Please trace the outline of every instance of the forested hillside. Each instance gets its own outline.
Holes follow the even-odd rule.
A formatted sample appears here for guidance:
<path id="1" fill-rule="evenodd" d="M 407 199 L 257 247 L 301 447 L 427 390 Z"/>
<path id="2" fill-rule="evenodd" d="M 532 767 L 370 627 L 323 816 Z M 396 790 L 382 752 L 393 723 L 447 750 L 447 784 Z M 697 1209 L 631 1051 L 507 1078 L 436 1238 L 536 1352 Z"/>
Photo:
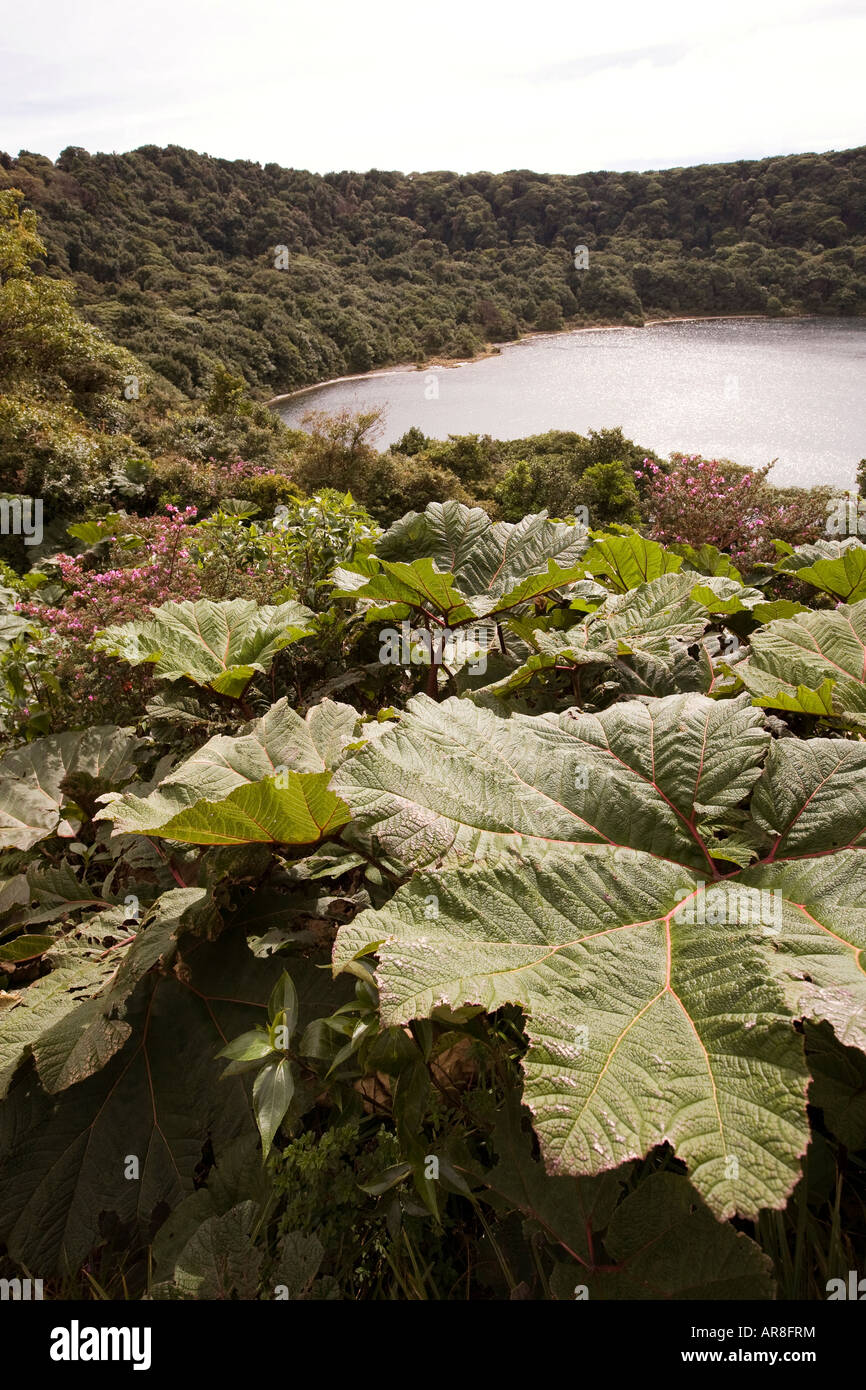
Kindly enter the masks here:
<path id="1" fill-rule="evenodd" d="M 336 375 L 437 355 L 462 357 L 523 332 L 596 322 L 638 323 L 657 315 L 808 312 L 855 315 L 866 310 L 866 148 L 639 174 L 599 172 L 579 175 L 350 172 L 316 175 L 271 164 L 224 160 L 174 147 L 149 146 L 118 156 L 67 148 L 55 164 L 39 154 L 0 155 L 0 188 L 22 189 L 48 248 L 47 274 L 73 278 L 85 316 L 188 396 L 204 392 L 218 361 L 240 371 L 261 397 Z M 575 269 L 576 246 L 588 248 L 589 269 Z"/>

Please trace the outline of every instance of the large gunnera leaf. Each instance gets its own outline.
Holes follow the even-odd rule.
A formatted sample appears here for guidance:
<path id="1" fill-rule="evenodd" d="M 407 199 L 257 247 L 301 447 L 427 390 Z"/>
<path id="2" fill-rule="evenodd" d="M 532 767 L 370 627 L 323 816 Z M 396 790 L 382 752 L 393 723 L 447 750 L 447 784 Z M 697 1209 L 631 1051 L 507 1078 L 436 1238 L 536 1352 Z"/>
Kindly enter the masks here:
<path id="1" fill-rule="evenodd" d="M 493 1143 L 500 1161 L 482 1177 L 485 1189 L 517 1207 L 526 1217 L 525 1233 L 542 1235 L 553 1247 L 560 1260 L 570 1257 L 570 1262 L 556 1265 L 550 1287 L 557 1298 L 622 1299 L 773 1298 L 772 1263 L 754 1242 L 727 1223 L 718 1222 L 686 1178 L 667 1171 L 636 1179 L 630 1164 L 595 1177 L 571 1178 L 550 1176 L 533 1156 L 529 1140 L 512 1105 L 507 1104 L 497 1121 Z"/>
<path id="2" fill-rule="evenodd" d="M 350 817 L 348 809 L 329 789 L 330 773 L 286 773 L 237 788 L 218 803 L 200 801 L 162 822 L 156 815 L 149 822 L 143 814 L 135 825 L 127 821 L 127 829 L 184 843 L 215 846 L 220 845 L 268 844 L 311 847 L 346 824 Z"/>
<path id="3" fill-rule="evenodd" d="M 412 611 L 442 619 L 452 628 L 472 620 L 476 615 L 454 583 L 454 575 L 438 570 L 431 559 L 420 559 L 411 563 L 399 562 L 379 562 L 379 568 L 360 585 L 352 583 L 350 565 L 337 572 L 338 579 L 348 578 L 348 586 L 334 590 L 336 597 L 352 597 L 369 605 L 367 621 L 402 620 Z M 365 558 L 364 569 L 371 569 L 371 562 Z"/>
<path id="4" fill-rule="evenodd" d="M 806 1093 L 808 1078 L 801 1040 L 791 1026 L 782 985 L 774 979 L 763 929 L 675 920 L 703 897 L 698 876 L 634 851 L 616 849 L 599 856 L 554 851 L 538 861 L 509 856 L 494 864 L 418 875 L 378 912 L 366 911 L 339 933 L 334 959 L 338 969 L 366 950 L 379 949 L 380 1008 L 385 1025 L 403 1024 L 443 1006 L 481 1005 L 490 1011 L 512 1002 L 524 1008 L 530 1048 L 524 1060 L 525 1093 L 549 1172 L 599 1174 L 668 1141 L 688 1166 L 690 1179 L 719 1216 L 754 1215 L 764 1206 L 782 1206 L 798 1177 L 798 1161 L 807 1144 Z"/>
<path id="5" fill-rule="evenodd" d="M 713 680 L 712 664 L 701 642 L 712 620 L 708 605 L 716 602 L 722 584 L 742 593 L 750 592 L 726 579 L 709 579 L 699 588 L 692 573 L 667 572 L 622 594 L 613 594 L 578 624 L 566 629 L 536 627 L 530 618 L 518 624 L 518 629 L 534 651 L 515 671 L 482 691 L 502 697 L 528 684 L 533 677 L 547 672 L 575 671 L 587 666 L 610 667 L 619 673 L 620 683 L 632 693 L 664 695 L 683 688 L 708 690 Z"/>
<path id="6" fill-rule="evenodd" d="M 866 598 L 866 547 L 855 537 L 848 537 L 840 541 L 822 539 L 813 544 L 799 546 L 780 560 L 775 568 L 779 571 L 795 573 L 797 578 L 850 604 L 856 603 Z M 842 499 L 843 510 L 847 499 Z"/>
<path id="7" fill-rule="evenodd" d="M 619 535 L 613 527 L 611 533 L 601 531 L 591 532 L 594 543 L 583 558 L 587 573 L 602 578 L 614 591 L 622 593 L 667 573 L 678 571 L 683 564 L 683 558 L 654 541 L 646 538 L 630 528 L 619 528 Z"/>
<path id="8" fill-rule="evenodd" d="M 688 543 L 672 543 L 667 550 L 682 557 L 685 570 L 692 570 L 705 575 L 727 577 L 739 583 L 742 583 L 742 574 L 733 564 L 728 554 L 709 543 L 703 543 L 698 549 Z"/>
<path id="9" fill-rule="evenodd" d="M 6 754 L 0 761 L 0 848 L 28 849 L 51 834 L 72 838 L 84 814 L 77 800 L 85 791 L 88 799 L 113 787 L 121 787 L 135 776 L 136 770 L 133 755 L 143 742 L 126 729 L 108 725 L 44 737 Z"/>
<path id="10" fill-rule="evenodd" d="M 195 1232 L 180 1254 L 173 1275 L 171 1292 L 176 1296 L 212 1300 L 236 1298 L 253 1301 L 258 1290 L 264 1253 L 254 1244 L 254 1226 L 260 1213 L 255 1201 L 247 1200 L 221 1214 L 207 1217 Z"/>
<path id="11" fill-rule="evenodd" d="M 24 992 L 22 1004 L 8 1019 L 19 1047 L 23 1029 L 41 1082 L 47 1092 L 58 1092 L 87 1078 L 104 1065 L 132 1034 L 130 1026 L 123 1018 L 126 1002 L 142 978 L 158 964 L 166 968 L 174 958 L 180 933 L 194 929 L 198 920 L 214 911 L 203 888 L 174 889 L 160 896 L 137 929 L 117 927 L 123 910 L 113 909 L 90 928 L 105 935 L 112 924 L 116 930 L 113 943 L 94 964 L 109 962 L 111 974 L 96 981 L 80 977 L 65 982 L 66 998 L 61 998 L 51 986 L 55 970 Z M 7 1043 L 7 1020 L 3 1020 L 0 1035 Z M 21 1016 L 22 1028 L 15 1033 L 16 1014 Z"/>
<path id="12" fill-rule="evenodd" d="M 363 748 L 339 773 L 342 791 L 371 835 L 405 865 L 442 865 L 414 876 L 382 909 L 364 911 L 337 935 L 335 969 L 376 950 L 383 1021 L 396 1026 L 445 1006 L 519 1004 L 526 1015 L 525 1095 L 551 1172 L 599 1174 L 668 1141 L 688 1166 L 690 1179 L 718 1216 L 754 1216 L 763 1207 L 782 1207 L 796 1182 L 808 1138 L 806 1099 L 809 1076 L 797 1020 L 829 1023 L 842 1043 L 866 1051 L 866 859 L 860 847 L 866 828 L 860 746 L 829 740 L 772 742 L 743 700 L 719 702 L 691 695 L 618 704 L 599 717 L 577 714 L 538 719 L 449 710 L 447 733 L 425 701 L 374 748 Z M 405 774 L 399 792 L 385 770 L 388 757 Z M 460 867 L 461 852 L 476 855 L 475 863 Z"/>
<path id="13" fill-rule="evenodd" d="M 383 561 L 415 561 L 429 557 L 441 571 L 450 573 L 460 593 L 488 600 L 487 612 L 500 605 L 530 575 L 546 574 L 552 566 L 559 572 L 576 566 L 589 541 L 585 527 L 549 520 L 544 512 L 527 516 L 517 523 L 493 522 L 481 508 L 469 508 L 455 501 L 429 504 L 424 513 L 411 512 L 393 524 L 377 543 L 376 552 Z"/>
<path id="14" fill-rule="evenodd" d="M 860 727 L 866 725 L 866 604 L 865 600 L 835 610 L 801 613 L 789 619 L 776 620 L 755 631 L 750 638 L 751 654 L 731 668 L 740 676 L 756 705 L 822 715 L 837 716 Z"/>
<path id="15" fill-rule="evenodd" d="M 605 1233 L 604 1247 L 610 1262 L 606 1269 L 585 1268 L 575 1264 L 559 1265 L 551 1278 L 553 1296 L 566 1300 L 584 1296 L 592 1300 L 760 1300 L 773 1298 L 772 1264 L 757 1244 L 728 1224 L 719 1223 L 683 1177 L 667 1172 L 651 1174 L 617 1208 Z"/>
<path id="16" fill-rule="evenodd" d="M 352 834 L 365 833 L 389 859 L 408 869 L 429 864 L 444 856 L 468 858 L 507 848 L 624 845 L 712 872 L 713 827 L 738 821 L 735 809 L 757 780 L 769 740 L 761 714 L 744 699 L 720 702 L 692 694 L 618 704 L 596 716 L 572 711 L 559 715 L 502 717 L 465 700 L 451 699 L 438 704 L 421 695 L 410 701 L 408 713 L 383 735 L 344 763 L 332 779 L 332 789 L 348 804 L 355 818 Z"/>
<path id="17" fill-rule="evenodd" d="M 169 680 L 185 678 L 227 696 L 239 697 L 255 673 L 267 671 L 277 651 L 312 632 L 314 616 L 310 610 L 292 600 L 277 606 L 259 606 L 254 600 L 238 599 L 220 602 L 202 599 L 197 601 L 169 602 L 154 610 L 151 619 L 108 627 L 93 645 L 132 664 L 153 663 L 156 675 Z"/>
<path id="18" fill-rule="evenodd" d="M 325 699 L 303 719 L 282 699 L 240 737 L 216 736 L 178 766 L 144 799 L 130 793 L 111 799 L 96 818 L 113 821 L 115 833 L 143 833 L 196 844 L 286 843 L 312 844 L 347 821 L 349 815 L 328 788 L 329 770 L 338 763 L 347 744 L 356 737 L 359 724 L 357 711 Z"/>
<path id="19" fill-rule="evenodd" d="M 110 981 L 123 957 L 124 949 L 116 945 L 130 934 L 123 926 L 124 909 L 112 908 L 71 931 L 67 936 L 59 938 L 41 960 L 47 972 L 21 990 L 14 990 L 6 998 L 6 1005 L 0 1013 L 0 1098 L 4 1097 L 19 1064 L 36 1041 L 78 1009 Z"/>

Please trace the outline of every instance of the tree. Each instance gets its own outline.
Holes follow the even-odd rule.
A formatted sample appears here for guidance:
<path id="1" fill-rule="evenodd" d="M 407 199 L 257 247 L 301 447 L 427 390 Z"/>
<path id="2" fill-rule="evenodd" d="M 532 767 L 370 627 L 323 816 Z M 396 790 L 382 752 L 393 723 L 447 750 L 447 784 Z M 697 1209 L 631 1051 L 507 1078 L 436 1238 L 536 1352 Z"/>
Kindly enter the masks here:
<path id="1" fill-rule="evenodd" d="M 366 480 L 379 458 L 371 443 L 381 429 L 382 412 L 377 410 L 355 413 L 346 409 L 332 415 L 322 411 L 309 411 L 302 422 L 310 435 L 302 448 L 298 476 L 301 485 L 311 492 L 327 486 L 343 492 L 351 490 L 358 496 L 364 496 Z"/>
<path id="2" fill-rule="evenodd" d="M 618 460 L 610 462 L 599 462 L 586 469 L 581 478 L 578 491 L 581 501 L 588 508 L 591 525 L 596 526 L 609 523 L 636 524 L 640 521 L 639 495 L 632 476 L 625 464 Z"/>
<path id="3" fill-rule="evenodd" d="M 221 362 L 214 372 L 206 402 L 206 409 L 210 414 L 231 416 L 250 413 L 253 404 L 246 398 L 246 383 L 242 375 L 233 375 Z"/>
<path id="4" fill-rule="evenodd" d="M 540 304 L 535 321 L 537 328 L 542 331 L 559 331 L 563 326 L 563 316 L 561 307 L 557 301 L 547 298 Z"/>
<path id="5" fill-rule="evenodd" d="M 127 352 L 109 343 L 98 330 L 83 321 L 72 306 L 72 288 L 36 271 L 34 265 L 46 254 L 32 211 L 20 209 L 24 195 L 17 189 L 0 190 L 0 489 L 41 498 L 47 507 L 46 523 L 71 506 L 83 489 L 91 499 L 104 495 L 113 474 L 119 475 L 128 456 L 141 453 L 123 433 L 125 381 L 133 381 L 138 392 L 147 374 Z M 23 561 L 16 537 L 3 542 L 8 557 Z"/>

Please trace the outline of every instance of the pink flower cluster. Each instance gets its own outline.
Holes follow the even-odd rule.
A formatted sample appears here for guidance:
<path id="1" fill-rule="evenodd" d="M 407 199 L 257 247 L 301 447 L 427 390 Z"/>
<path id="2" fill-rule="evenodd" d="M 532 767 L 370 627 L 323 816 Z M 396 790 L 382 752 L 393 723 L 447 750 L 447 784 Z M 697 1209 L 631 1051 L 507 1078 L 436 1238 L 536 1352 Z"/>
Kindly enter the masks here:
<path id="1" fill-rule="evenodd" d="M 168 516 L 132 520 L 125 535 L 138 535 L 141 544 L 131 551 L 116 541 L 112 544 L 113 567 L 99 571 L 87 568 L 87 557 L 57 556 L 60 575 L 67 591 L 62 603 L 54 606 L 34 601 L 17 603 L 16 610 L 39 621 L 46 629 L 40 645 L 50 654 L 53 673 L 72 708 L 64 717 L 73 719 L 85 704 L 93 717 L 95 704 L 100 716 L 114 722 L 120 718 L 131 691 L 145 686 L 150 678 L 148 669 L 132 671 L 89 647 L 95 633 L 110 624 L 148 617 L 150 608 L 170 600 L 201 597 L 201 587 L 186 543 L 189 525 L 196 516 L 196 507 L 179 508 L 167 506 Z M 118 560 L 134 553 L 136 562 L 124 567 Z M 131 707 L 136 708 L 141 700 L 134 699 Z"/>
<path id="2" fill-rule="evenodd" d="M 37 602 L 18 603 L 18 611 L 41 620 L 52 635 L 92 637 L 95 632 L 107 624 L 146 616 L 149 608 L 175 598 L 195 598 L 200 596 L 200 586 L 189 562 L 189 551 L 184 542 L 187 525 L 196 516 L 196 507 L 181 509 L 168 505 L 168 517 L 151 518 L 151 535 L 144 539 L 145 554 L 137 565 L 96 572 L 86 570 L 84 558 L 62 554 L 57 557 L 62 579 L 68 591 L 61 607 L 49 607 Z"/>
<path id="3" fill-rule="evenodd" d="M 221 475 L 231 480 L 237 480 L 267 474 L 273 470 L 268 464 L 257 464 L 237 457 L 227 464 L 219 465 Z M 212 458 L 209 462 L 214 463 Z"/>
<path id="4" fill-rule="evenodd" d="M 695 456 L 679 456 L 673 468 L 667 473 L 650 459 L 644 459 L 642 466 L 634 470 L 635 479 L 644 483 L 652 536 L 663 543 L 688 543 L 698 548 L 706 542 L 727 553 L 740 565 L 774 558 L 773 537 L 793 541 L 812 539 L 821 523 L 808 501 L 799 504 L 776 500 L 766 478 L 770 467 L 735 475 L 718 461 Z"/>

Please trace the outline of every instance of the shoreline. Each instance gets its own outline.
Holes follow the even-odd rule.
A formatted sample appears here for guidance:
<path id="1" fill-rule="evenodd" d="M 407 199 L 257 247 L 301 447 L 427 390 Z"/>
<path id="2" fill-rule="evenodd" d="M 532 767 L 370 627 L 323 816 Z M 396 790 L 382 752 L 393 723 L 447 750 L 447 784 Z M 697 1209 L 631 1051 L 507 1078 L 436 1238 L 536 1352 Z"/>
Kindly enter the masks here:
<path id="1" fill-rule="evenodd" d="M 543 338 L 556 338 L 580 333 L 604 331 L 637 331 L 671 324 L 749 320 L 772 322 L 818 318 L 823 316 L 812 314 L 785 314 L 772 316 L 763 314 L 740 313 L 721 315 L 688 315 L 659 319 L 647 319 L 641 325 L 603 323 L 584 325 L 556 330 L 531 330 L 512 340 L 490 346 L 469 358 L 445 359 L 434 356 L 419 364 L 412 362 L 320 381 L 274 397 L 263 403 L 267 408 L 274 408 L 283 403 L 324 388 L 353 381 L 361 381 L 386 377 L 396 374 L 460 368 L 500 355 L 503 349 L 518 347 L 524 343 Z"/>

